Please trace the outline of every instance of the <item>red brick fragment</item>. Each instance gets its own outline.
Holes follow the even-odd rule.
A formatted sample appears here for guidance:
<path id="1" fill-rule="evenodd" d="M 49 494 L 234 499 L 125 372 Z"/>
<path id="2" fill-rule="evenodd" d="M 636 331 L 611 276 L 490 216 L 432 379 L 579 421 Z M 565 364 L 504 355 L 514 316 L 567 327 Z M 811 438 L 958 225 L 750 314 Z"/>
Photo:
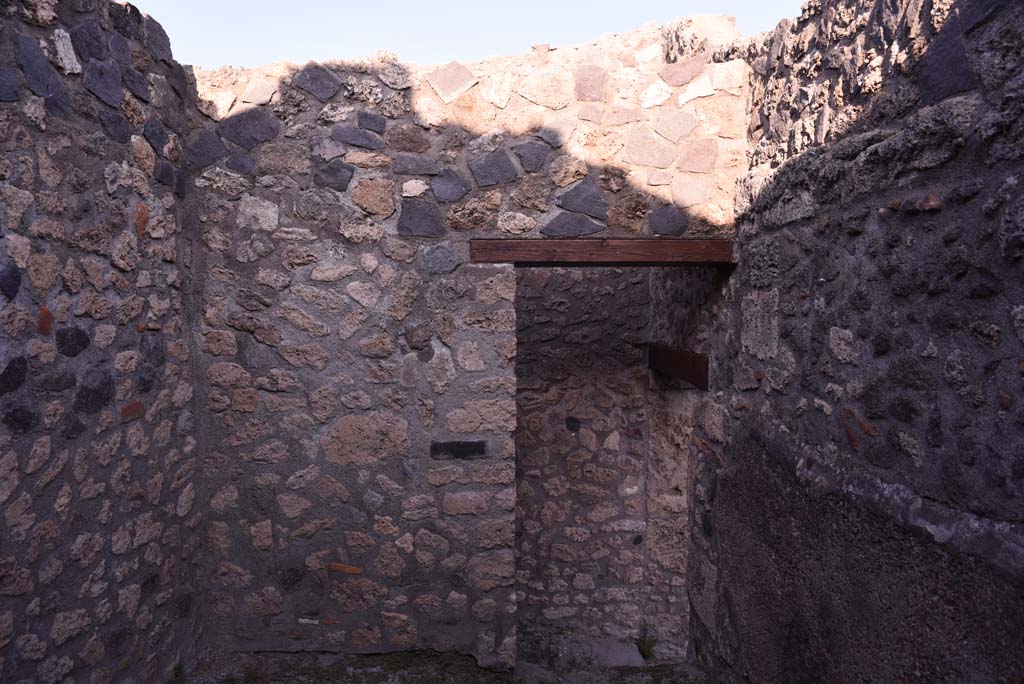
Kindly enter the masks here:
<path id="1" fill-rule="evenodd" d="M 144 203 L 139 203 L 135 208 L 133 217 L 136 234 L 140 238 L 144 236 L 148 223 L 149 214 L 147 205 Z"/>
<path id="2" fill-rule="evenodd" d="M 50 335 L 52 330 L 52 326 L 54 318 L 52 312 L 45 306 L 41 306 L 39 311 L 38 328 L 38 333 L 42 335 Z"/>
<path id="3" fill-rule="evenodd" d="M 121 410 L 121 416 L 122 422 L 126 422 L 137 419 L 143 415 L 144 409 L 142 402 L 138 400 L 135 400 L 123 406 Z"/>
<path id="4" fill-rule="evenodd" d="M 363 574 L 363 570 L 358 567 L 341 563 L 332 562 L 328 567 L 330 571 L 353 575 L 359 575 Z"/>

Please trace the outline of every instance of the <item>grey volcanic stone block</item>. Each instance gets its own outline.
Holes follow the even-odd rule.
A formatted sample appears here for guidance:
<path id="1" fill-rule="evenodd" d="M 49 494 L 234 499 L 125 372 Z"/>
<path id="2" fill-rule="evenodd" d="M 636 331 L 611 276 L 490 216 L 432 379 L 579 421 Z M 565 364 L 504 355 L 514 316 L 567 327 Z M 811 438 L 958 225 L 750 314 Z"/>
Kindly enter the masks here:
<path id="1" fill-rule="evenodd" d="M 418 256 L 419 263 L 426 272 L 433 274 L 445 274 L 450 273 L 456 269 L 460 263 L 453 250 L 450 243 L 446 241 L 440 244 L 432 245 L 421 250 Z"/>
<path id="2" fill-rule="evenodd" d="M 518 158 L 524 170 L 531 173 L 540 170 L 543 166 L 551 149 L 547 143 L 535 140 L 532 140 L 513 146 L 512 150 Z"/>
<path id="3" fill-rule="evenodd" d="M 649 214 L 648 219 L 651 230 L 655 235 L 676 236 L 682 235 L 685 231 L 688 225 L 688 219 L 687 215 L 681 212 L 676 208 L 671 206 L 654 208 Z"/>
<path id="4" fill-rule="evenodd" d="M 159 155 L 163 156 L 165 148 L 169 141 L 169 135 L 161 120 L 155 116 L 151 116 L 144 124 L 142 130 L 143 135 L 157 153 Z"/>
<path id="5" fill-rule="evenodd" d="M 279 135 L 281 128 L 280 122 L 267 110 L 263 108 L 255 108 L 229 117 L 218 124 L 218 131 L 223 138 L 240 146 L 247 150 L 251 150 L 258 144 L 272 140 Z"/>
<path id="6" fill-rule="evenodd" d="M 17 71 L 12 68 L 2 68 L 0 71 L 0 102 L 14 102 L 20 100 L 20 90 L 17 77 Z"/>
<path id="7" fill-rule="evenodd" d="M 339 191 L 346 190 L 355 172 L 355 168 L 339 159 L 334 159 L 317 169 L 314 175 L 314 183 L 319 186 L 326 187 Z"/>
<path id="8" fill-rule="evenodd" d="M 291 84 L 308 92 L 322 102 L 328 101 L 338 92 L 342 84 L 341 79 L 328 69 L 318 64 L 312 62 L 303 67 L 293 78 Z"/>
<path id="9" fill-rule="evenodd" d="M 58 393 L 73 389 L 77 386 L 77 379 L 74 373 L 68 369 L 61 371 L 55 371 L 42 376 L 35 383 L 41 391 L 51 393 Z"/>
<path id="10" fill-rule="evenodd" d="M 111 24 L 115 30 L 121 33 L 127 38 L 142 42 L 144 38 L 143 21 L 143 17 L 141 11 L 133 5 L 126 3 L 124 4 L 112 3 L 109 9 L 109 13 Z"/>
<path id="11" fill-rule="evenodd" d="M 575 237 L 600 232 L 604 227 L 581 214 L 566 212 L 562 212 L 541 229 L 541 234 L 551 237 Z"/>
<path id="12" fill-rule="evenodd" d="M 89 21 L 74 27 L 70 32 L 72 43 L 79 59 L 83 62 L 92 59 L 102 61 L 107 59 L 108 53 L 108 40 L 106 34 L 97 22 Z M 127 46 L 127 42 L 122 37 L 120 42 Z"/>
<path id="13" fill-rule="evenodd" d="M 109 371 L 95 368 L 86 371 L 76 393 L 72 408 L 78 412 L 94 414 L 103 409 L 114 398 L 115 388 L 113 379 Z"/>
<path id="14" fill-rule="evenodd" d="M 403 235 L 426 237 L 443 237 L 447 232 L 447 228 L 441 216 L 438 206 L 430 201 L 414 198 L 403 198 L 401 208 L 401 213 L 398 223 L 398 232 Z"/>
<path id="15" fill-rule="evenodd" d="M 557 204 L 567 210 L 588 215 L 594 218 L 603 220 L 607 218 L 608 210 L 608 205 L 602 197 L 600 191 L 590 178 L 586 178 L 569 190 L 561 195 L 557 200 Z"/>
<path id="16" fill-rule="evenodd" d="M 971 68 L 957 12 L 953 12 L 929 47 L 921 59 L 919 75 L 923 103 L 933 104 L 953 95 L 973 89 L 978 86 L 978 80 Z"/>
<path id="17" fill-rule="evenodd" d="M 131 65 L 131 49 L 127 40 L 120 34 L 116 32 L 110 32 L 107 37 L 107 43 L 109 47 L 111 57 L 123 65 Z"/>
<path id="18" fill-rule="evenodd" d="M 158 159 L 154 171 L 154 178 L 161 183 L 173 188 L 177 186 L 177 171 L 174 165 L 165 159 Z"/>
<path id="19" fill-rule="evenodd" d="M 412 154 L 400 154 L 395 156 L 392 162 L 392 170 L 395 174 L 404 175 L 435 175 L 439 173 L 441 169 L 439 162 L 432 156 L 428 155 Z"/>
<path id="20" fill-rule="evenodd" d="M 148 102 L 151 96 L 149 82 L 143 75 L 130 66 L 125 65 L 121 65 L 121 73 L 122 81 L 131 93 L 142 100 Z"/>
<path id="21" fill-rule="evenodd" d="M 116 112 L 104 109 L 100 109 L 98 115 L 101 123 L 108 136 L 117 142 L 124 143 L 129 142 L 131 135 L 131 128 L 129 123 L 125 117 Z"/>
<path id="22" fill-rule="evenodd" d="M 227 151 L 220 138 L 214 130 L 204 130 L 195 135 L 189 143 L 186 149 L 186 160 L 191 166 L 201 169 L 214 163 L 227 155 Z"/>
<path id="23" fill-rule="evenodd" d="M 147 14 L 144 18 L 143 25 L 145 37 L 145 45 L 149 52 L 156 58 L 163 61 L 172 61 L 173 57 L 169 38 L 166 33 L 161 24 Z"/>
<path id="24" fill-rule="evenodd" d="M 501 148 L 469 162 L 469 168 L 478 186 L 482 188 L 497 185 L 515 180 L 518 174 L 514 164 L 506 152 Z"/>
<path id="25" fill-rule="evenodd" d="M 9 301 L 14 299 L 17 295 L 21 286 L 22 276 L 21 272 L 13 262 L 9 262 L 3 269 L 0 269 L 0 290 Z"/>
<path id="26" fill-rule="evenodd" d="M 16 357 L 8 362 L 4 369 L 0 374 L 0 395 L 6 394 L 17 390 L 24 382 L 27 376 L 28 366 L 27 360 L 23 357 Z"/>
<path id="27" fill-rule="evenodd" d="M 463 198 L 471 189 L 470 184 L 461 176 L 451 168 L 447 168 L 432 179 L 430 183 L 433 192 L 437 200 L 441 202 L 454 202 Z"/>
<path id="28" fill-rule="evenodd" d="M 67 112 L 70 108 L 70 98 L 60 76 L 50 63 L 37 40 L 33 37 L 20 34 L 14 35 L 15 58 L 24 75 L 29 89 L 38 96 L 45 98 L 48 107 L 59 112 Z"/>
<path id="29" fill-rule="evenodd" d="M 67 357 L 76 357 L 90 345 L 90 338 L 88 334 L 80 328 L 74 326 L 57 329 L 55 336 L 55 341 L 58 352 Z"/>
<path id="30" fill-rule="evenodd" d="M 379 134 L 350 125 L 339 125 L 334 127 L 331 134 L 331 138 L 339 142 L 371 150 L 379 150 L 385 148 L 385 141 Z"/>
<path id="31" fill-rule="evenodd" d="M 114 108 L 119 108 L 123 99 L 124 93 L 122 82 L 120 65 L 111 60 L 106 61 L 90 60 L 84 64 L 82 83 L 85 87 L 103 102 Z"/>
<path id="32" fill-rule="evenodd" d="M 9 428 L 12 433 L 19 434 L 23 434 L 32 430 L 39 423 L 39 415 L 24 405 L 15 405 L 6 409 L 4 413 L 2 422 Z"/>
<path id="33" fill-rule="evenodd" d="M 382 115 L 364 111 L 357 112 L 357 124 L 359 128 L 373 131 L 380 134 L 384 134 L 386 129 L 387 119 Z"/>
<path id="34" fill-rule="evenodd" d="M 255 166 L 254 161 L 251 156 L 243 152 L 236 152 L 229 157 L 225 163 L 228 168 L 239 173 L 248 174 L 252 172 Z"/>

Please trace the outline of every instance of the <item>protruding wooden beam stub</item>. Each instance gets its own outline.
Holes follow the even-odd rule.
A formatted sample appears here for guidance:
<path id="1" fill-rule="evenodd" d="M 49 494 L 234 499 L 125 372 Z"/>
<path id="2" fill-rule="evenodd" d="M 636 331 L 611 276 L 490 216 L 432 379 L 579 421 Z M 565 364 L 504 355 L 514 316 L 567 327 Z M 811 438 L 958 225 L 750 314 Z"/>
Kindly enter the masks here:
<path id="1" fill-rule="evenodd" d="M 709 390 L 709 359 L 707 355 L 676 349 L 661 345 L 653 345 L 648 346 L 648 364 L 649 368 L 661 374 L 674 378 L 683 380 L 703 390 Z"/>
<path id="2" fill-rule="evenodd" d="M 513 263 L 520 266 L 662 266 L 685 265 L 729 266 L 736 264 L 734 244 L 732 239 L 473 239 L 470 244 L 471 261 L 475 263 Z"/>

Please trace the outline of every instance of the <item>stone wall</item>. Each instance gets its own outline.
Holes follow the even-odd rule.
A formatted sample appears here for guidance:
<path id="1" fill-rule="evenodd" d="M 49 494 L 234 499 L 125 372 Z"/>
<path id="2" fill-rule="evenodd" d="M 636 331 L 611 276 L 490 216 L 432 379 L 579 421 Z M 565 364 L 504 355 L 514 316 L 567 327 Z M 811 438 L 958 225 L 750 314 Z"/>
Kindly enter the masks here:
<path id="1" fill-rule="evenodd" d="M 6 682 L 83 682 L 168 681 L 176 664 L 192 660 L 198 601 L 195 580 L 197 529 L 203 514 L 195 435 L 193 364 L 183 303 L 178 186 L 181 153 L 191 101 L 185 71 L 172 60 L 167 37 L 157 23 L 128 6 L 80 1 L 5 3 L 0 11 L 0 339 L 0 679 Z"/>
<path id="2" fill-rule="evenodd" d="M 740 681 L 1011 681 L 1021 673 L 1021 601 L 1024 578 L 1024 485 L 1021 393 L 1024 382 L 1019 175 L 1022 23 L 1011 2 L 846 2 L 807 3 L 802 17 L 748 43 L 717 52 L 718 60 L 744 56 L 752 65 L 751 171 L 739 184 L 737 231 L 741 241 L 740 266 L 712 304 L 720 315 L 693 338 L 715 358 L 713 395 L 688 407 L 696 429 L 687 446 L 695 467 L 692 563 L 689 586 L 696 655 Z"/>
<path id="3" fill-rule="evenodd" d="M 472 653 L 484 665 L 513 665 L 520 628 L 534 661 L 565 630 L 610 646 L 640 640 L 666 659 L 692 652 L 727 681 L 1011 681 L 1020 674 L 1024 532 L 1021 389 L 1024 382 L 1024 201 L 1019 190 L 1024 22 L 1008 0 L 811 1 L 799 20 L 745 42 L 725 20 L 704 17 L 515 57 L 421 69 L 383 55 L 360 61 L 187 72 L 174 62 L 163 29 L 129 5 L 88 0 L 18 0 L 0 9 L 0 287 L 5 345 L 0 350 L 0 675 L 6 681 L 122 681 L 169 679 L 201 636 L 211 650 L 368 652 L 428 648 Z M 530 271 L 468 263 L 470 237 L 691 236 L 736 235 L 742 258 L 738 270 Z M 711 355 L 712 392 L 691 392 L 644 372 L 641 343 L 653 340 Z"/>
<path id="4" fill-rule="evenodd" d="M 482 663 L 514 663 L 516 627 L 514 532 L 516 391 L 515 282 L 511 268 L 467 264 L 469 238 L 730 234 L 735 180 L 745 168 L 746 66 L 741 60 L 707 66 L 703 54 L 667 65 L 665 34 L 654 28 L 608 38 L 580 48 L 538 49 L 526 56 L 429 69 L 400 65 L 383 55 L 368 61 L 196 72 L 201 109 L 210 121 L 186 141 L 190 177 L 188 233 L 197 240 L 196 299 L 204 309 L 201 330 L 206 478 L 215 488 L 210 503 L 210 621 L 221 648 L 371 651 L 429 648 L 473 653 Z M 632 526 L 642 524 L 643 490 L 627 458 L 603 486 L 622 500 L 619 513 L 597 510 L 592 521 L 624 526 L 614 533 L 617 587 L 578 588 L 582 596 L 620 596 L 611 606 L 629 606 L 627 638 L 639 629 L 638 604 L 621 596 L 624 584 L 637 582 Z M 730 22 L 709 20 L 681 25 L 679 31 L 735 38 Z M 665 653 L 685 650 L 684 619 L 665 632 Z M 641 431 L 619 437 L 624 452 L 646 453 Z M 576 354 L 584 340 L 554 352 L 558 355 Z"/>

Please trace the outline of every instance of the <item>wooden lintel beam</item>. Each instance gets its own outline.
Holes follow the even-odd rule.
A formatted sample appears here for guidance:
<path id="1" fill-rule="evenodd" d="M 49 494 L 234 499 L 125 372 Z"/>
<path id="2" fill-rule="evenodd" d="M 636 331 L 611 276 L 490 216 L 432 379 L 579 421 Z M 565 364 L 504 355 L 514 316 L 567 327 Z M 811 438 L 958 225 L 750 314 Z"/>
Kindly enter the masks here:
<path id="1" fill-rule="evenodd" d="M 674 378 L 683 380 L 703 390 L 709 390 L 709 359 L 707 355 L 676 349 L 661 345 L 651 344 L 648 348 L 648 364 L 649 368 L 661 374 Z"/>
<path id="2" fill-rule="evenodd" d="M 524 266 L 657 266 L 690 265 L 729 266 L 736 264 L 734 244 L 732 239 L 574 239 L 473 239 L 470 243 L 470 256 L 473 263 L 511 263 Z"/>

